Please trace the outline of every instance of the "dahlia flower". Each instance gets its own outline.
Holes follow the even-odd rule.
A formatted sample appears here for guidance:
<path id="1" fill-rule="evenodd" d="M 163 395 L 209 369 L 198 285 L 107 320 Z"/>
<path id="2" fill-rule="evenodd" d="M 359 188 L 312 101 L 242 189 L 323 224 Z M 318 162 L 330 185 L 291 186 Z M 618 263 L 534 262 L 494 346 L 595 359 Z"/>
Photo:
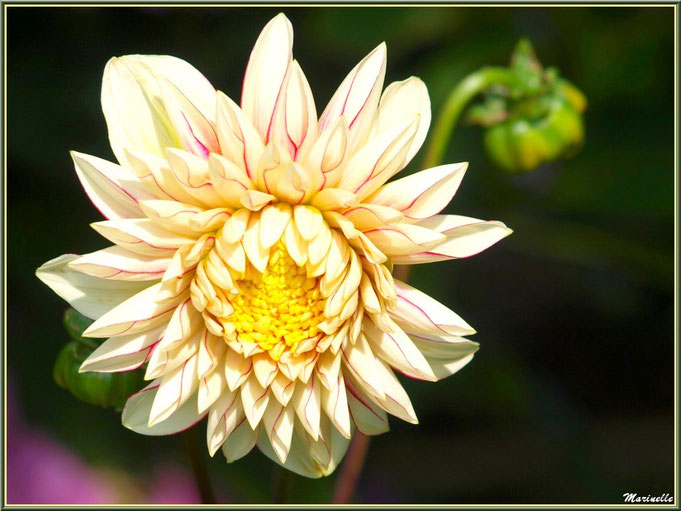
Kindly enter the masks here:
<path id="1" fill-rule="evenodd" d="M 423 82 L 415 77 L 391 84 L 382 92 L 386 62 L 386 45 L 381 43 L 351 70 L 319 117 L 308 82 L 292 53 L 293 31 L 289 20 L 281 13 L 266 25 L 255 44 L 246 69 L 240 107 L 189 64 L 175 57 L 130 55 L 111 59 L 105 67 L 101 99 L 116 163 L 73 151 L 76 173 L 91 201 L 107 219 L 90 225 L 113 245 L 85 255 L 65 254 L 42 265 L 36 275 L 81 313 L 95 320 L 83 335 L 107 340 L 82 364 L 80 371 L 130 371 L 146 364 L 147 387 L 130 397 L 121 415 L 124 426 L 146 435 L 164 435 L 184 430 L 207 416 L 207 445 L 211 456 L 220 448 L 229 462 L 239 459 L 257 445 L 266 456 L 294 472 L 314 478 L 331 473 L 342 458 L 355 429 L 372 436 L 388 431 L 388 413 L 415 424 L 417 414 L 394 372 L 432 382 L 453 374 L 470 361 L 479 345 L 463 337 L 476 331 L 449 308 L 392 276 L 392 264 L 416 264 L 467 257 L 481 251 L 512 232 L 502 223 L 439 213 L 455 194 L 468 164 L 440 165 L 388 183 L 413 157 L 424 141 L 431 119 L 429 95 Z"/>

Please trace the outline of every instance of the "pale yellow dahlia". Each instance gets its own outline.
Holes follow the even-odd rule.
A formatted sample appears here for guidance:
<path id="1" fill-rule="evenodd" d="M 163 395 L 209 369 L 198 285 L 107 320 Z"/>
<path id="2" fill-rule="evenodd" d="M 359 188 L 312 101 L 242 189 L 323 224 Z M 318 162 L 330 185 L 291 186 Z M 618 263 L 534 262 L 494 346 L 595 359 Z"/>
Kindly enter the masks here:
<path id="1" fill-rule="evenodd" d="M 45 263 L 37 276 L 81 313 L 95 320 L 84 335 L 108 339 L 82 364 L 81 371 L 128 371 L 146 364 L 147 387 L 129 398 L 122 415 L 123 425 L 142 434 L 161 435 L 182 431 L 207 416 L 207 446 L 212 456 L 220 447 L 229 462 L 246 455 L 256 443 L 265 455 L 294 472 L 314 478 L 331 473 L 343 456 L 355 428 L 371 436 L 388 430 L 387 413 L 416 424 L 415 412 L 394 371 L 432 382 L 455 372 L 470 361 L 479 344 L 461 337 L 475 332 L 458 315 L 425 294 L 391 277 L 392 264 L 415 264 L 472 256 L 512 232 L 502 223 L 452 215 L 439 215 L 459 186 L 467 164 L 442 165 L 387 183 L 419 150 L 430 124 L 430 104 L 426 86 L 416 77 L 390 84 L 382 93 L 386 53 L 385 43 L 373 50 L 347 75 L 319 119 L 310 88 L 298 62 L 292 59 L 293 30 L 283 13 L 267 24 L 255 44 L 245 74 L 240 106 L 218 91 L 190 64 L 170 56 L 126 56 L 110 60 L 103 75 L 102 104 L 117 164 L 77 152 L 72 153 L 78 177 L 91 200 L 107 219 L 91 226 L 114 245 L 83 256 L 67 254 Z"/>

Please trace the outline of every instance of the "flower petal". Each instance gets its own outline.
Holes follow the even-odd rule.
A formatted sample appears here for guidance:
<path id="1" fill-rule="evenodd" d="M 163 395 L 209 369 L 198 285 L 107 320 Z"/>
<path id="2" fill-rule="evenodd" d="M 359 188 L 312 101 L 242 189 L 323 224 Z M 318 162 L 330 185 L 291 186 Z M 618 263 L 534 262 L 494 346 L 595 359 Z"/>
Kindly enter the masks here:
<path id="1" fill-rule="evenodd" d="M 219 152 L 219 145 L 213 124 L 201 112 L 175 85 L 166 79 L 160 78 L 159 83 L 165 109 L 176 133 L 186 150 L 204 159 L 212 152 Z M 214 110 L 209 113 L 213 115 Z"/>
<path id="2" fill-rule="evenodd" d="M 369 239 L 380 251 L 389 256 L 394 256 L 418 253 L 435 246 L 440 242 L 446 240 L 446 236 L 433 230 L 410 224 L 402 223 L 403 224 L 389 225 L 365 231 L 364 233 Z"/>
<path id="3" fill-rule="evenodd" d="M 76 173 L 86 193 L 95 206 L 107 219 L 136 218 L 144 216 L 138 204 L 140 200 L 154 198 L 153 194 L 148 191 L 145 185 L 140 182 L 136 175 L 126 168 L 96 157 L 81 153 L 71 151 L 71 156 L 74 162 Z"/>
<path id="4" fill-rule="evenodd" d="M 276 463 L 293 472 L 300 475 L 311 478 L 320 478 L 323 474 L 317 462 L 310 456 L 310 451 L 300 438 L 300 435 L 297 431 L 292 435 L 291 444 L 286 461 L 282 463 L 280 458 L 275 451 L 266 433 L 261 431 L 257 441 L 258 448 L 262 453 Z M 296 431 L 299 427 L 294 428 Z"/>
<path id="5" fill-rule="evenodd" d="M 145 361 L 151 346 L 159 342 L 166 326 L 162 326 L 155 329 L 140 333 L 110 338 L 100 345 L 80 366 L 79 372 L 91 371 L 102 372 L 115 372 L 132 370 Z M 133 362 L 134 356 L 143 358 L 137 365 Z"/>
<path id="6" fill-rule="evenodd" d="M 354 346 L 349 346 L 341 347 L 341 351 L 343 358 L 343 366 L 353 377 L 362 390 L 372 395 L 384 398 L 385 394 L 383 387 L 383 383 L 376 369 L 378 362 L 369 345 L 364 335 L 360 334 L 357 339 Z"/>
<path id="7" fill-rule="evenodd" d="M 307 153 L 317 137 L 317 116 L 315 104 L 309 84 L 298 62 L 294 60 L 289 67 L 274 111 L 270 137 L 279 147 L 286 148 L 294 161 L 304 161 Z"/>
<path id="8" fill-rule="evenodd" d="M 349 439 L 351 435 L 351 423 L 346 390 L 345 382 L 341 373 L 339 372 L 332 388 L 329 389 L 322 387 L 321 392 L 321 400 L 324 411 L 338 430 L 344 437 Z"/>
<path id="9" fill-rule="evenodd" d="M 348 145 L 349 128 L 345 117 L 341 116 L 320 134 L 311 148 L 305 160 L 304 165 L 312 175 L 316 175 L 321 172 L 323 179 L 322 187 L 325 189 L 335 186 L 342 177 L 344 167 L 343 163 L 348 159 L 351 154 Z"/>
<path id="10" fill-rule="evenodd" d="M 84 274 L 71 268 L 69 264 L 79 259 L 78 255 L 66 254 L 45 263 L 36 270 L 36 276 L 75 309 L 82 314 L 89 318 L 96 319 L 149 286 L 149 282 L 135 282 L 107 280 Z"/>
<path id="11" fill-rule="evenodd" d="M 363 434 L 372 436 L 381 434 L 389 431 L 389 422 L 385 411 L 377 405 L 363 392 L 349 379 L 345 378 L 349 410 L 353 423 Z"/>
<path id="12" fill-rule="evenodd" d="M 193 238 L 170 232 L 164 229 L 149 219 L 130 219 L 112 220 L 92 223 L 91 226 L 100 234 L 118 246 L 142 255 L 168 258 L 179 248 L 194 241 Z"/>
<path id="13" fill-rule="evenodd" d="M 340 117 L 346 117 L 349 126 L 348 147 L 351 154 L 364 143 L 372 124 L 379 101 L 385 75 L 386 63 L 386 43 L 382 43 L 359 62 L 347 76 L 336 91 L 320 118 L 319 127 L 320 135 Z"/>
<path id="14" fill-rule="evenodd" d="M 153 301 L 161 286 L 161 282 L 147 288 L 121 303 L 99 318 L 84 331 L 83 336 L 90 337 L 106 337 L 141 332 L 168 321 L 175 308 L 185 296 L 181 295 L 171 301 L 159 304 Z"/>
<path id="15" fill-rule="evenodd" d="M 236 461 L 250 452 L 254 447 L 260 432 L 260 427 L 252 428 L 244 416 L 222 446 L 222 451 L 228 463 Z"/>
<path id="16" fill-rule="evenodd" d="M 343 172 L 343 176 L 337 186 L 352 192 L 363 198 L 371 194 L 406 165 L 406 157 L 419 125 L 419 116 L 415 115 L 372 139 L 348 161 Z"/>
<path id="17" fill-rule="evenodd" d="M 255 176 L 256 168 L 264 150 L 264 145 L 258 133 L 241 109 L 228 96 L 218 91 L 217 106 L 217 134 L 219 139 L 222 155 L 242 170 L 253 180 Z"/>
<path id="18" fill-rule="evenodd" d="M 119 162 L 124 163 L 126 161 L 125 149 L 140 150 L 163 156 L 166 147 L 181 147 L 180 140 L 172 128 L 162 100 L 159 79 L 163 78 L 171 82 L 207 119 L 211 119 L 215 108 L 215 91 L 206 78 L 187 62 L 170 56 L 153 56 L 130 55 L 111 59 L 105 69 L 102 90 L 102 106 L 107 123 L 112 148 Z"/>
<path id="19" fill-rule="evenodd" d="M 393 258 L 394 264 L 418 264 L 458 258 L 470 257 L 481 252 L 513 232 L 501 222 L 495 221 L 483 221 L 472 218 L 453 215 L 437 215 L 431 218 L 420 221 L 416 225 L 428 228 L 443 233 L 447 238 L 440 243 L 430 247 L 425 251 L 413 254 L 403 255 Z"/>
<path id="20" fill-rule="evenodd" d="M 234 430 L 239 422 L 245 419 L 241 402 L 238 393 L 223 389 L 221 394 L 211 407 L 207 423 L 207 443 L 210 455 L 213 456 L 220 447 Z"/>
<path id="21" fill-rule="evenodd" d="M 111 146 L 116 157 L 121 164 L 127 163 L 125 148 L 149 152 L 162 157 L 165 147 L 178 147 L 180 143 L 170 126 L 165 122 L 162 107 L 154 102 L 153 93 L 145 87 L 149 82 L 143 83 L 136 75 L 135 63 L 129 57 L 111 58 L 105 68 L 101 94 L 102 108 L 106 119 Z"/>
<path id="22" fill-rule="evenodd" d="M 372 130 L 376 135 L 402 122 L 415 114 L 419 114 L 419 127 L 407 153 L 406 162 L 408 163 L 418 151 L 426 137 L 431 122 L 431 105 L 426 85 L 418 77 L 411 77 L 403 81 L 390 83 L 381 96 L 377 117 Z"/>
<path id="23" fill-rule="evenodd" d="M 387 206 L 403 212 L 406 218 L 413 220 L 419 220 L 431 217 L 444 209 L 451 200 L 458 188 L 468 166 L 467 162 L 455 164 L 444 165 L 421 171 L 406 177 L 386 184 L 365 200 L 372 204 Z"/>
<path id="24" fill-rule="evenodd" d="M 240 393 L 244 409 L 245 414 L 252 429 L 257 427 L 267 407 L 269 399 L 269 391 L 261 386 L 256 377 L 252 372 L 250 376 L 241 387 Z"/>
<path id="25" fill-rule="evenodd" d="M 315 439 L 319 437 L 320 419 L 320 390 L 321 385 L 317 378 L 313 377 L 308 385 L 297 385 L 292 397 L 291 402 L 302 425 L 309 434 Z"/>
<path id="26" fill-rule="evenodd" d="M 162 258 L 140 255 L 117 246 L 114 246 L 84 255 L 69 263 L 69 267 L 85 274 L 104 279 L 127 281 L 145 281 L 161 279 L 170 262 L 170 258 Z"/>
<path id="27" fill-rule="evenodd" d="M 271 445 L 280 461 L 284 463 L 287 459 L 293 435 L 295 414 L 293 406 L 283 406 L 275 400 L 270 400 L 268 407 L 262 419 L 264 428 Z"/>
<path id="28" fill-rule="evenodd" d="M 363 331 L 374 352 L 386 362 L 411 378 L 433 381 L 437 380 L 431 368 L 421 352 L 403 331 L 397 325 L 393 325 L 393 332 L 385 332 L 380 329 L 369 319 L 365 317 Z"/>
<path id="29" fill-rule="evenodd" d="M 287 70 L 292 60 L 293 30 L 291 24 L 284 14 L 280 13 L 265 26 L 257 40 L 251 54 L 245 73 L 242 91 L 241 106 L 245 114 L 249 118 L 264 141 L 268 141 L 274 111 Z"/>
<path id="30" fill-rule="evenodd" d="M 204 418 L 206 414 L 198 414 L 197 409 L 196 394 L 192 395 L 181 407 L 166 420 L 152 427 L 148 426 L 149 415 L 159 387 L 159 381 L 156 380 L 139 392 L 131 396 L 127 401 L 122 413 L 122 425 L 140 434 L 155 436 L 174 434 L 188 429 Z"/>
<path id="31" fill-rule="evenodd" d="M 474 334 L 475 330 L 455 313 L 436 300 L 407 284 L 395 279 L 395 285 L 398 297 L 396 310 L 391 313 L 394 320 L 406 330 L 410 332 L 438 335 L 444 334 L 457 335 L 467 335 Z"/>
<path id="32" fill-rule="evenodd" d="M 386 363 L 381 360 L 377 360 L 377 370 L 383 382 L 385 393 L 385 398 L 381 399 L 373 395 L 370 397 L 387 412 L 401 419 L 414 424 L 418 423 L 413 407 L 407 394 L 390 368 Z"/>
<path id="33" fill-rule="evenodd" d="M 473 356 L 479 348 L 479 344 L 464 338 L 451 336 L 434 336 L 422 334 L 408 334 L 414 343 L 423 353 L 437 378 L 442 379 L 455 373 L 472 360 Z"/>
<path id="34" fill-rule="evenodd" d="M 209 170 L 211 181 L 217 194 L 222 198 L 228 208 L 240 208 L 241 204 L 240 199 L 244 192 L 253 189 L 253 185 L 244 170 L 229 160 L 220 155 L 215 154 L 211 154 L 209 160 Z"/>
<path id="35" fill-rule="evenodd" d="M 291 218 L 291 206 L 285 203 L 277 203 L 266 207 L 261 212 L 260 227 L 260 242 L 266 248 L 270 248 L 282 237 L 283 233 Z"/>
<path id="36" fill-rule="evenodd" d="M 195 354 L 178 367 L 173 370 L 166 373 L 161 379 L 160 384 L 151 408 L 148 425 L 151 427 L 165 420 L 177 411 L 188 398 L 195 394 L 198 386 L 197 369 L 197 364 L 198 358 Z M 196 405 L 198 411 L 198 401 Z"/>

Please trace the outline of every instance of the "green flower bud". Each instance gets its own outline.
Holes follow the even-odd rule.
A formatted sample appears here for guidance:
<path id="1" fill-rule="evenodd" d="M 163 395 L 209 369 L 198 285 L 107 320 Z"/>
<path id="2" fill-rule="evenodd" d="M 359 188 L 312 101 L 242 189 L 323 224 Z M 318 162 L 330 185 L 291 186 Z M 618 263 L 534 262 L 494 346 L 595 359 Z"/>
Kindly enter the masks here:
<path id="1" fill-rule="evenodd" d="M 113 407 L 117 409 L 121 409 L 129 396 L 143 387 L 143 371 L 139 370 L 116 373 L 78 372 L 82 363 L 101 343 L 100 339 L 83 338 L 79 336 L 92 321 L 72 309 L 68 309 L 64 316 L 64 324 L 70 336 L 74 338 L 62 348 L 56 359 L 53 371 L 54 380 L 61 387 L 68 390 L 77 398 L 87 403 L 104 407 Z"/>
<path id="2" fill-rule="evenodd" d="M 82 334 L 94 321 L 84 316 L 74 309 L 70 308 L 65 311 L 62 322 L 67 332 L 70 337 L 77 340 L 82 338 Z"/>
<path id="3" fill-rule="evenodd" d="M 496 165 L 509 172 L 516 173 L 528 172 L 547 162 L 572 156 L 580 149 L 584 139 L 584 130 L 582 118 L 576 107 L 584 107 L 583 95 L 573 86 L 571 100 L 557 91 L 519 102 L 506 120 L 487 129 L 484 140 L 485 146 L 489 157 Z"/>

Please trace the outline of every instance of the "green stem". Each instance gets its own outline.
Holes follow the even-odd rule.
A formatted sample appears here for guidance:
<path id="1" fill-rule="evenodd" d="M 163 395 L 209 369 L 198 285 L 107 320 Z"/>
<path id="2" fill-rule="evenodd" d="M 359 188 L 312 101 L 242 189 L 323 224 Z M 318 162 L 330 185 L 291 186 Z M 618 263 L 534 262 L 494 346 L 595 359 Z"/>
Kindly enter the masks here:
<path id="1" fill-rule="evenodd" d="M 356 431 L 350 445 L 337 480 L 331 504 L 348 504 L 352 501 L 355 491 L 366 457 L 370 441 L 370 437 L 361 433 Z"/>
<path id="2" fill-rule="evenodd" d="M 451 138 L 452 133 L 458 121 L 461 114 L 467 105 L 473 98 L 494 84 L 509 85 L 515 80 L 514 74 L 510 69 L 501 67 L 484 67 L 468 75 L 452 90 L 445 103 L 434 127 L 424 160 L 422 168 L 426 169 L 436 166 L 440 163 Z"/>
<path id="3" fill-rule="evenodd" d="M 197 435 L 197 428 L 191 428 L 181 433 L 186 453 L 190 461 L 191 467 L 200 496 L 202 504 L 216 504 L 214 491 L 207 470 L 204 457 L 204 452 L 200 447 Z"/>
<path id="4" fill-rule="evenodd" d="M 294 476 L 292 472 L 278 465 L 274 464 L 273 487 L 273 503 L 278 504 L 284 504 L 291 503 Z"/>

